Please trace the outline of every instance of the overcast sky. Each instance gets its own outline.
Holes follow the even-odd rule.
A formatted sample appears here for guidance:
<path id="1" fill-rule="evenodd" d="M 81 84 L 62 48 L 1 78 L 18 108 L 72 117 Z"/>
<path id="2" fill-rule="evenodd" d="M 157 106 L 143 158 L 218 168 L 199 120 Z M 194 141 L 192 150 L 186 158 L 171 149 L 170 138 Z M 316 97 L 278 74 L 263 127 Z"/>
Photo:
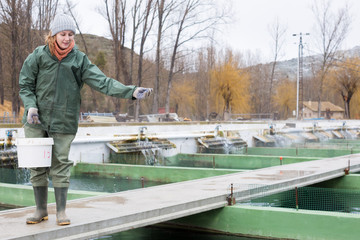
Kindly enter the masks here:
<path id="1" fill-rule="evenodd" d="M 307 48 L 311 49 L 311 39 L 314 28 L 314 15 L 311 9 L 314 0 L 216 0 L 219 5 L 224 4 L 232 4 L 232 9 L 234 13 L 232 17 L 232 21 L 222 28 L 222 32 L 217 39 L 220 47 L 230 47 L 236 51 L 245 52 L 249 51 L 253 53 L 258 52 L 262 60 L 266 60 L 270 59 L 273 43 L 270 36 L 269 30 L 269 26 L 278 18 L 281 25 L 287 28 L 286 38 L 283 49 L 284 55 L 281 60 L 293 58 L 297 58 L 299 37 L 293 37 L 292 34 L 305 33 L 310 33 L 310 36 L 303 38 L 304 43 L 307 44 Z M 104 1 L 94 0 L 78 0 L 77 11 L 80 24 L 83 32 L 104 36 L 109 36 L 108 27 L 105 20 L 96 10 L 97 7 L 102 5 Z M 332 0 L 332 5 L 334 9 L 338 8 L 346 3 L 350 6 L 350 13 L 353 19 L 351 31 L 343 45 L 343 49 L 348 49 L 358 45 L 360 40 L 360 0 Z M 305 46 L 304 55 L 315 53 L 307 51 Z"/>

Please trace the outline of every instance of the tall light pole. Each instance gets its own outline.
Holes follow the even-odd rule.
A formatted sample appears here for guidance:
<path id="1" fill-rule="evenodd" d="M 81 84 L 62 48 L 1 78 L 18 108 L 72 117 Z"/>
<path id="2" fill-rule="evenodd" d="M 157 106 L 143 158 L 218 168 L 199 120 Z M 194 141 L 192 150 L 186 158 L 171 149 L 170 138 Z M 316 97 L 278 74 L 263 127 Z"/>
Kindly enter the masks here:
<path id="1" fill-rule="evenodd" d="M 293 34 L 293 36 L 299 36 L 298 56 L 298 62 L 297 81 L 297 92 L 296 111 L 296 119 L 298 119 L 298 120 L 303 118 L 303 46 L 302 39 L 303 35 L 302 32 L 298 33 L 300 34 Z M 305 33 L 304 35 L 310 35 L 310 33 Z M 301 114 L 299 114 L 299 109 L 301 110 Z"/>

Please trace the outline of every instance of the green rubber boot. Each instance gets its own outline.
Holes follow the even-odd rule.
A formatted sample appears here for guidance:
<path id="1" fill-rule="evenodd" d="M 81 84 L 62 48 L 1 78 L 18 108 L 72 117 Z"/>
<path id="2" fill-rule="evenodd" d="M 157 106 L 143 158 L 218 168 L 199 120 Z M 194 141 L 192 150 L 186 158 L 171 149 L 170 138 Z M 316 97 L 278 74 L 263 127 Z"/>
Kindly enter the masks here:
<path id="1" fill-rule="evenodd" d="M 65 211 L 66 207 L 67 196 L 68 188 L 66 187 L 62 187 L 64 188 L 54 188 L 55 193 L 56 205 L 57 214 L 56 212 L 57 222 L 57 224 L 61 226 L 70 224 L 70 220 L 66 215 Z"/>
<path id="2" fill-rule="evenodd" d="M 48 220 L 47 204 L 48 196 L 48 188 L 47 186 L 45 187 L 33 187 L 35 200 L 36 206 L 36 210 L 33 217 L 27 218 L 26 223 L 29 224 L 36 224 L 46 220 Z"/>

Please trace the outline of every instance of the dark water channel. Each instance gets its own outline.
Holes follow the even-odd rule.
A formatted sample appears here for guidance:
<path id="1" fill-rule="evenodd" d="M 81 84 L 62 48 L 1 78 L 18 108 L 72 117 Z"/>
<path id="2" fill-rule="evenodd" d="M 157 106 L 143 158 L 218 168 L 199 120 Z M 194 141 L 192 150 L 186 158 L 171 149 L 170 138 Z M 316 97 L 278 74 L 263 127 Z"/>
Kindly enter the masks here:
<path id="1" fill-rule="evenodd" d="M 143 227 L 145 228 L 136 229 L 123 232 L 115 234 L 108 236 L 104 236 L 100 238 L 95 238 L 98 239 L 135 240 L 256 240 L 260 240 L 256 238 L 251 238 L 232 236 L 223 235 L 211 234 L 196 232 L 184 229 L 178 230 L 162 228 L 152 227 Z"/>
<path id="2" fill-rule="evenodd" d="M 0 211 L 4 210 L 8 210 L 9 208 L 4 207 L 0 205 Z"/>

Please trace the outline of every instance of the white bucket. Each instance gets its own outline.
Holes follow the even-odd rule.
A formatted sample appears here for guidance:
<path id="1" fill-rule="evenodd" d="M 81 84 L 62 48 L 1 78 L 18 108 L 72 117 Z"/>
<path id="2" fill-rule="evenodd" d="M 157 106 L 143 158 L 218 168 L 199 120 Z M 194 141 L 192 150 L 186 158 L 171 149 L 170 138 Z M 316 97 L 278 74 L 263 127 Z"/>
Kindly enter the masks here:
<path id="1" fill-rule="evenodd" d="M 18 167 L 21 168 L 51 167 L 52 150 L 52 146 L 54 143 L 53 138 L 17 138 L 16 140 L 18 160 Z"/>

